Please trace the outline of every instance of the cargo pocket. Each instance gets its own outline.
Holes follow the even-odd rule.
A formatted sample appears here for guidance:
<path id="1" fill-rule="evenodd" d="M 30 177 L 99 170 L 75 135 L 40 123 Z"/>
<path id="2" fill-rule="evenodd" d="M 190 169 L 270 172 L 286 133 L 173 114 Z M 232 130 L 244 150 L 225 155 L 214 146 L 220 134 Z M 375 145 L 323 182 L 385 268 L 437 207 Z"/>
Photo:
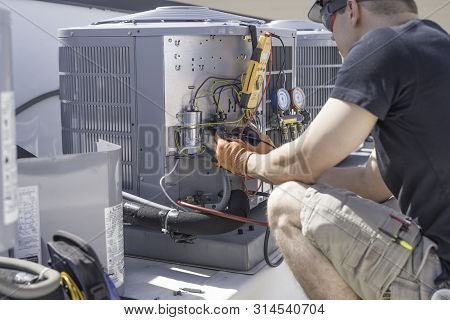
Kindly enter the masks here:
<path id="1" fill-rule="evenodd" d="M 372 236 L 365 232 L 360 232 L 357 238 L 355 239 L 353 248 L 348 253 L 343 261 L 343 265 L 348 271 L 352 272 L 359 283 L 359 285 L 373 292 L 373 298 L 375 298 L 385 285 L 386 282 L 390 277 L 389 273 L 385 270 L 384 266 L 392 262 L 386 260 L 387 253 L 391 247 L 391 243 L 385 241 L 375 234 Z"/>
<path id="2" fill-rule="evenodd" d="M 360 264 L 371 243 L 371 238 L 372 238 L 370 234 L 364 231 L 360 230 L 349 247 L 347 253 L 344 257 L 342 264 L 345 269 L 352 272 L 355 272 L 355 270 Z"/>
<path id="3" fill-rule="evenodd" d="M 419 286 L 418 282 L 409 280 L 399 277 L 397 277 L 390 286 L 391 296 L 391 300 L 420 300 L 420 293 Z"/>

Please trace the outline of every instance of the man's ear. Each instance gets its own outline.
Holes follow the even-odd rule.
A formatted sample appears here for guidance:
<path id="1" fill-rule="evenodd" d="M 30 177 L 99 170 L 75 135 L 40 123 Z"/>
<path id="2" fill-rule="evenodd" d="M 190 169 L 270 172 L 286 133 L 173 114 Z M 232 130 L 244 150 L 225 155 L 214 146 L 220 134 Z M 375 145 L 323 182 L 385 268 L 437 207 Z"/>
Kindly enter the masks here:
<path id="1" fill-rule="evenodd" d="M 352 26 L 356 26 L 358 24 L 360 17 L 361 12 L 360 11 L 360 6 L 357 2 L 356 0 L 348 0 L 347 4 L 349 12 L 350 18 L 352 25 Z"/>

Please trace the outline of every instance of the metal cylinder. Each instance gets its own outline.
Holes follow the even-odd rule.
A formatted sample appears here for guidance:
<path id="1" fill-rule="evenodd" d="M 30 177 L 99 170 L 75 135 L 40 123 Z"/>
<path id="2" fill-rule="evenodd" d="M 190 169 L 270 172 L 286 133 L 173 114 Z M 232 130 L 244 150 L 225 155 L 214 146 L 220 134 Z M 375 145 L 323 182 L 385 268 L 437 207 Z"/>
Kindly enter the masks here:
<path id="1" fill-rule="evenodd" d="M 283 144 L 289 142 L 289 129 L 286 125 L 282 125 L 281 128 L 282 138 L 282 142 Z"/>
<path id="2" fill-rule="evenodd" d="M 181 145 L 184 150 L 189 154 L 195 154 L 199 152 L 201 148 L 202 144 L 201 129 L 198 125 L 202 123 L 202 111 L 186 111 L 181 114 L 182 130 L 182 141 Z"/>
<path id="3" fill-rule="evenodd" d="M 16 204 L 17 174 L 16 153 L 15 132 L 14 97 L 12 89 L 12 76 L 10 19 L 9 12 L 4 10 L 0 9 L 0 178 L 0 253 L 8 250 L 14 247 L 15 243 L 16 225 L 18 214 Z"/>
<path id="4" fill-rule="evenodd" d="M 296 123 L 297 131 L 297 137 L 298 137 L 304 132 L 304 128 L 306 128 L 301 124 L 303 123 L 298 122 Z"/>
<path id="5" fill-rule="evenodd" d="M 297 127 L 295 123 L 293 124 L 291 124 L 289 129 L 291 137 L 291 141 L 297 140 L 296 139 L 298 136 Z"/>

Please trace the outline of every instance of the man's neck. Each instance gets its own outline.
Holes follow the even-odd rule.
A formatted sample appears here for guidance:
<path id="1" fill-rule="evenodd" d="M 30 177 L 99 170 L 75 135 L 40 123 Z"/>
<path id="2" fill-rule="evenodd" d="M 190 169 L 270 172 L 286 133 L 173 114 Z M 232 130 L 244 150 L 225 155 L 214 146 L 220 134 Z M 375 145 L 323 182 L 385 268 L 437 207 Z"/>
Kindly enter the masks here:
<path id="1" fill-rule="evenodd" d="M 367 20 L 365 25 L 362 29 L 362 33 L 361 36 L 368 32 L 369 32 L 377 28 L 395 26 L 403 24 L 415 19 L 419 19 L 418 15 L 414 13 L 406 12 L 405 13 L 389 16 L 373 16 L 373 18 Z"/>
<path id="2" fill-rule="evenodd" d="M 360 39 L 367 33 L 375 29 L 382 27 L 388 27 L 400 25 L 408 22 L 415 19 L 419 19 L 418 14 L 410 13 L 406 12 L 401 14 L 389 16 L 373 16 L 368 19 L 366 18 L 364 26 L 361 26 L 359 35 L 358 39 Z"/>

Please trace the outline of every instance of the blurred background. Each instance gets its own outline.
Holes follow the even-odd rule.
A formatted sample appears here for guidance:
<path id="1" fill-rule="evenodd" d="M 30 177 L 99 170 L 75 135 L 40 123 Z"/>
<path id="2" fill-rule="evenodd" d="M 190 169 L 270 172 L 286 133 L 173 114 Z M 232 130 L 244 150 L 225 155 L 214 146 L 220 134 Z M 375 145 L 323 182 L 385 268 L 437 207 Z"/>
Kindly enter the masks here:
<path id="1" fill-rule="evenodd" d="M 215 9 L 251 16 L 264 18 L 266 20 L 272 20 L 307 19 L 307 13 L 313 0 L 212 0 L 179 0 L 175 1 L 153 0 L 56 0 L 52 2 L 67 3 L 78 3 L 83 2 L 89 5 L 100 6 L 113 9 L 120 9 L 128 11 L 143 11 L 153 9 L 159 6 L 170 5 L 184 5 L 182 4 L 205 6 Z M 436 22 L 449 32 L 450 30 L 450 0 L 416 0 L 421 18 L 427 18 Z"/>

